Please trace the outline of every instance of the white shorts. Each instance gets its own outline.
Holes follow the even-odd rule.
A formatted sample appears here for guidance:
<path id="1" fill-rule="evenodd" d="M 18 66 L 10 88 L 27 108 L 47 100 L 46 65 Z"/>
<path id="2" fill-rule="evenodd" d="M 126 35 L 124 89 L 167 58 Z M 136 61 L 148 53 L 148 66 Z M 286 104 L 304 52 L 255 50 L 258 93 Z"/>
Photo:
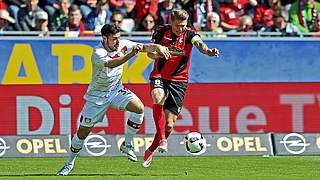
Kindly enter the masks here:
<path id="1" fill-rule="evenodd" d="M 122 86 L 119 90 L 115 91 L 111 94 L 110 95 L 107 103 L 100 105 L 99 103 L 99 105 L 93 102 L 87 101 L 84 106 L 82 110 L 80 122 L 80 125 L 87 127 L 93 127 L 96 123 L 101 122 L 106 114 L 107 109 L 110 107 L 123 111 L 127 110 L 126 109 L 127 104 L 131 101 L 135 99 L 139 99 L 134 93 Z"/>

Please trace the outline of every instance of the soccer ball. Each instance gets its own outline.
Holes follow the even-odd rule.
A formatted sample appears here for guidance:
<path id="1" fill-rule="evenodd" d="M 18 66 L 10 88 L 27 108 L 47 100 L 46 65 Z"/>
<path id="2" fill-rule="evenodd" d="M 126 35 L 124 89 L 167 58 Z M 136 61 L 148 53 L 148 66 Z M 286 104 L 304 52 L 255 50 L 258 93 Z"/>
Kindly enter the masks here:
<path id="1" fill-rule="evenodd" d="M 206 150 L 206 140 L 200 133 L 196 132 L 190 132 L 185 136 L 184 143 L 185 148 L 187 152 L 193 155 L 199 155 L 203 154 Z"/>

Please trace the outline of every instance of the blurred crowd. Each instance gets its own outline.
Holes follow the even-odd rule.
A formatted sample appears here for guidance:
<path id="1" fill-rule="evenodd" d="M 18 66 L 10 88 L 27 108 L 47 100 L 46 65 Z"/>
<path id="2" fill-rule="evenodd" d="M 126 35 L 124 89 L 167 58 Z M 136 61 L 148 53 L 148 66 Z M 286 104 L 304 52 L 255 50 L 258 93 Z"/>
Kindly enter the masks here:
<path id="1" fill-rule="evenodd" d="M 44 32 L 53 31 L 63 31 L 70 35 L 74 34 L 76 36 L 89 36 L 96 33 L 99 33 L 103 25 L 107 23 L 114 23 L 118 25 L 123 32 L 142 31 L 151 31 L 159 25 L 170 23 L 170 14 L 173 8 L 181 8 L 186 10 L 190 15 L 188 25 L 198 31 L 222 33 L 223 32 L 280 32 L 284 36 L 298 36 L 303 32 L 320 32 L 320 3 L 316 0 L 0 0 L 0 31 L 40 31 Z M 218 37 L 224 37 L 224 34 L 214 34 Z M 312 35 L 315 37 L 320 37 L 316 35 Z"/>

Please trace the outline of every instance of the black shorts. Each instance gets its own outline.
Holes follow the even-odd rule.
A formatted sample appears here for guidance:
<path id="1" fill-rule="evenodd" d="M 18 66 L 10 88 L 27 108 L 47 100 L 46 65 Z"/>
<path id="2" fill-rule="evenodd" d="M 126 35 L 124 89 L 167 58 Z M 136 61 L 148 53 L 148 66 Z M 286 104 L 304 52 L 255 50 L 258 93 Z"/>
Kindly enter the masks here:
<path id="1" fill-rule="evenodd" d="M 158 88 L 162 88 L 164 90 L 166 98 L 164 105 L 164 109 L 170 110 L 173 113 L 178 116 L 181 110 L 183 103 L 184 98 L 187 88 L 188 84 L 187 82 L 177 81 L 172 81 L 160 78 L 153 78 L 152 77 L 151 82 L 152 89 Z"/>

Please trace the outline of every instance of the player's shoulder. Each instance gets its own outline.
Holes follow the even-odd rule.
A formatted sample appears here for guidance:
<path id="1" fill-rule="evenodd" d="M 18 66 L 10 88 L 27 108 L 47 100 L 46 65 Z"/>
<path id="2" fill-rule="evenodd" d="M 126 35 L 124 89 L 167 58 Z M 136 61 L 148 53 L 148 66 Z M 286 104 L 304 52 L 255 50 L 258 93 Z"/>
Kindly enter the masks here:
<path id="1" fill-rule="evenodd" d="M 197 34 L 197 31 L 194 29 L 190 27 L 186 27 L 185 30 L 185 32 L 191 33 L 189 32 Z"/>
<path id="2" fill-rule="evenodd" d="M 135 43 L 133 41 L 126 39 L 120 39 L 119 43 L 121 44 L 125 44 L 124 45 L 128 43 Z"/>
<path id="3" fill-rule="evenodd" d="M 103 45 L 102 42 L 99 42 L 95 47 L 94 45 L 93 51 L 93 55 L 105 54 L 106 52 L 106 50 Z"/>
<path id="4" fill-rule="evenodd" d="M 125 39 L 121 39 L 119 43 L 119 49 L 124 52 L 127 52 L 128 49 L 132 49 L 137 43 L 133 41 Z"/>
<path id="5" fill-rule="evenodd" d="M 155 28 L 155 32 L 160 31 L 166 31 L 171 30 L 171 25 L 167 24 L 163 24 L 165 25 L 161 25 Z"/>

